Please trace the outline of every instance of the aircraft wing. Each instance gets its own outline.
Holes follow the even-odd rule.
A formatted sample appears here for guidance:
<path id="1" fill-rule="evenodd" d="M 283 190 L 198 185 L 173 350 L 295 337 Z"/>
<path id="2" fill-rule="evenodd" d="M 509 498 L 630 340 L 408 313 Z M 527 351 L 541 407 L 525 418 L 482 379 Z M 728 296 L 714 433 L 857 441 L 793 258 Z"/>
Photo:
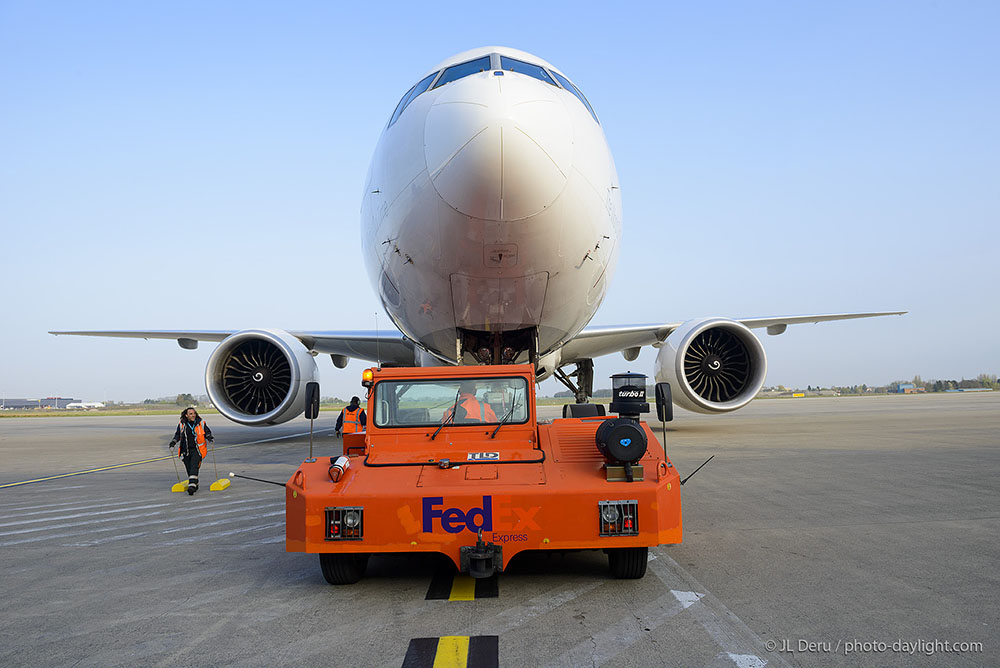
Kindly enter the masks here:
<path id="1" fill-rule="evenodd" d="M 592 358 L 616 352 L 630 352 L 637 355 L 639 348 L 645 345 L 656 345 L 663 342 L 670 333 L 683 324 L 683 322 L 629 326 L 591 327 L 585 329 L 562 347 L 561 364 L 571 363 L 578 360 Z M 830 314 L 779 316 L 740 319 L 736 320 L 751 329 L 767 328 L 768 334 L 776 335 L 784 332 L 788 325 L 824 322 L 905 314 L 906 311 L 893 312 L 844 313 Z"/>
<path id="2" fill-rule="evenodd" d="M 48 333 L 54 335 L 67 335 L 124 338 L 160 339 L 220 342 L 237 330 L 206 330 L 192 331 L 170 330 L 145 331 L 135 330 L 113 330 L 111 331 L 49 331 Z"/>
<path id="3" fill-rule="evenodd" d="M 300 339 L 306 347 L 317 352 L 339 355 L 374 362 L 378 361 L 406 365 L 414 364 L 415 344 L 398 332 L 353 331 L 349 332 L 305 332 L 293 331 L 289 333 Z"/>
<path id="4" fill-rule="evenodd" d="M 378 361 L 410 366 L 415 363 L 415 345 L 399 332 L 392 330 L 388 332 L 362 331 L 288 331 L 312 351 L 374 362 Z M 561 365 L 618 352 L 637 355 L 641 346 L 658 344 L 684 322 L 626 326 L 607 326 L 589 327 L 565 344 L 561 351 Z M 221 342 L 237 330 L 112 330 L 108 331 L 51 331 L 52 335 L 65 335 L 176 340 L 183 348 L 194 349 L 199 341 Z M 788 325 L 898 315 L 903 315 L 905 311 L 892 312 L 878 312 L 780 316 L 741 319 L 737 321 L 752 329 L 766 328 L 769 334 L 775 335 L 783 333 Z"/>
<path id="5" fill-rule="evenodd" d="M 342 356 L 375 362 L 379 361 L 407 365 L 414 364 L 414 344 L 397 331 L 382 332 L 366 331 L 288 331 L 291 335 L 296 337 L 311 351 Z M 152 339 L 175 339 L 183 348 L 192 349 L 201 341 L 220 342 L 238 330 L 113 330 L 109 331 L 50 331 L 54 335 L 66 335 Z"/>

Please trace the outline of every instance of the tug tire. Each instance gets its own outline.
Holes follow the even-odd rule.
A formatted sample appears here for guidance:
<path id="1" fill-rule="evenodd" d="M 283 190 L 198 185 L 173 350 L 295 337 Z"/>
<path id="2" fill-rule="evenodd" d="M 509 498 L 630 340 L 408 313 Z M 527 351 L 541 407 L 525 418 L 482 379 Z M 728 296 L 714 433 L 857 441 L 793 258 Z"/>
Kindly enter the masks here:
<path id="1" fill-rule="evenodd" d="M 617 548 L 608 550 L 609 569 L 612 577 L 619 579 L 639 579 L 645 576 L 648 559 L 648 546 L 639 548 Z"/>
<path id="2" fill-rule="evenodd" d="M 327 582 L 332 585 L 354 584 L 360 580 L 364 574 L 367 566 L 369 555 L 365 554 L 335 554 L 323 553 L 319 555 L 322 573 Z"/>

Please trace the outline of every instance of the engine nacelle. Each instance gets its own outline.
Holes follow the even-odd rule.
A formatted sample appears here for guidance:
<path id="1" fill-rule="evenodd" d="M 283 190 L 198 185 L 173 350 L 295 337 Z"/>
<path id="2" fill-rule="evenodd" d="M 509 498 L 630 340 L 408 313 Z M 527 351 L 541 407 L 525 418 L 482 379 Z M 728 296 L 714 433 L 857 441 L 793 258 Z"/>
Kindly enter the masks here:
<path id="1" fill-rule="evenodd" d="M 223 340 L 209 358 L 206 370 L 206 387 L 211 400 L 222 415 L 235 422 L 250 426 L 263 426 L 287 422 L 305 411 L 306 384 L 319 378 L 315 361 L 305 346 L 295 337 L 283 330 L 241 330 Z"/>
<path id="2" fill-rule="evenodd" d="M 721 317 L 686 322 L 668 336 L 657 355 L 654 372 L 657 382 L 667 382 L 671 384 L 673 402 L 682 408 L 704 414 L 715 414 L 729 412 L 743 407 L 753 399 L 764 384 L 766 373 L 766 358 L 762 344 L 748 327 L 738 322 Z"/>

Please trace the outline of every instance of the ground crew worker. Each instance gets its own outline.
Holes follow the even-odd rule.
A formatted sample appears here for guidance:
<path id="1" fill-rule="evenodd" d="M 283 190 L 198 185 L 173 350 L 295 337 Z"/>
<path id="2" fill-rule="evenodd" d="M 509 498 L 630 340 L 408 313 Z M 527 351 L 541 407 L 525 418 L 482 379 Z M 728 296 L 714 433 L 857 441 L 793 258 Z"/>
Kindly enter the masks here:
<path id="1" fill-rule="evenodd" d="M 349 405 L 342 410 L 339 416 L 335 427 L 337 436 L 341 436 L 342 433 L 350 434 L 364 432 L 366 429 L 367 417 L 364 409 L 359 406 L 360 400 L 358 396 L 353 396 Z"/>
<path id="2" fill-rule="evenodd" d="M 482 422 L 498 422 L 497 417 L 493 409 L 488 403 L 479 401 L 476 396 L 476 382 L 472 380 L 462 381 L 459 390 L 459 394 L 456 401 L 455 423 Z M 452 409 L 450 408 L 444 413 L 444 421 L 451 419 Z"/>
<path id="3" fill-rule="evenodd" d="M 207 452 L 207 443 L 214 443 L 214 438 L 210 429 L 207 424 L 197 413 L 193 407 L 189 407 L 181 413 L 179 424 L 169 445 L 172 456 L 174 446 L 180 442 L 179 455 L 183 460 L 189 477 L 187 489 L 189 495 L 193 495 L 198 489 L 198 473 L 201 463 Z"/>

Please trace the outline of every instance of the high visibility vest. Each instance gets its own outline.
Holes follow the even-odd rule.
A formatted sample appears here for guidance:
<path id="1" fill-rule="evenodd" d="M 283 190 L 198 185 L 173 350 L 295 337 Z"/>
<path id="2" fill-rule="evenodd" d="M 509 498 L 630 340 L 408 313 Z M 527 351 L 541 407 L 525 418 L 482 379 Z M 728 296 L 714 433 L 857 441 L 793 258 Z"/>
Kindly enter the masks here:
<path id="1" fill-rule="evenodd" d="M 459 405 L 466 410 L 466 420 L 484 422 L 496 422 L 497 420 L 495 413 L 492 408 L 484 403 L 479 401 L 473 396 L 469 394 Z"/>
<path id="2" fill-rule="evenodd" d="M 359 406 L 351 412 L 346 406 L 343 410 L 343 419 L 342 432 L 346 434 L 353 433 L 357 433 L 365 431 L 365 427 L 360 420 L 360 415 L 363 409 Z"/>
<path id="3" fill-rule="evenodd" d="M 201 456 L 205 457 L 207 453 L 207 443 L 205 433 L 205 423 L 203 419 L 197 423 L 194 428 L 195 439 L 195 443 L 198 447 Z M 189 425 L 185 425 L 183 429 L 190 429 Z"/>

